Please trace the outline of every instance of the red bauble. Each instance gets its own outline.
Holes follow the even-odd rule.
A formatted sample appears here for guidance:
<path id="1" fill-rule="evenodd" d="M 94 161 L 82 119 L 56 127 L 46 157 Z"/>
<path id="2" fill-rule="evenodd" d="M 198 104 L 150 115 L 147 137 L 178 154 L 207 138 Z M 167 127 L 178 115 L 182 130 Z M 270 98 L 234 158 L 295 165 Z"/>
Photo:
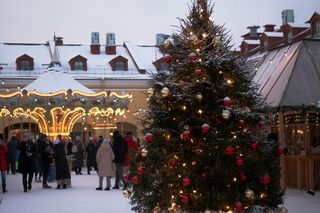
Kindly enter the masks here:
<path id="1" fill-rule="evenodd" d="M 223 102 L 224 106 L 225 106 L 229 107 L 231 104 L 231 99 L 229 97 L 225 97 L 223 100 Z"/>
<path id="2" fill-rule="evenodd" d="M 238 158 L 236 161 L 237 166 L 243 166 L 244 162 L 245 161 L 241 158 Z"/>
<path id="3" fill-rule="evenodd" d="M 235 210 L 238 212 L 241 212 L 243 210 L 243 206 L 241 202 L 236 202 L 235 206 Z"/>
<path id="4" fill-rule="evenodd" d="M 228 156 L 232 156 L 234 153 L 234 149 L 230 146 L 228 146 L 225 151 L 225 152 Z"/>
<path id="5" fill-rule="evenodd" d="M 137 172 L 137 173 L 140 177 L 144 172 L 144 168 L 142 167 L 138 167 Z"/>
<path id="6" fill-rule="evenodd" d="M 203 73 L 201 69 L 196 69 L 194 73 L 195 76 L 198 77 L 202 77 Z"/>
<path id="7" fill-rule="evenodd" d="M 190 178 L 187 177 L 182 180 L 183 186 L 187 187 L 188 185 L 189 187 L 191 180 L 190 182 Z"/>
<path id="8" fill-rule="evenodd" d="M 277 152 L 279 156 L 284 154 L 285 150 L 284 152 L 284 148 L 280 147 L 278 147 L 277 150 Z"/>
<path id="9" fill-rule="evenodd" d="M 181 200 L 184 204 L 188 204 L 189 202 L 189 196 L 185 195 L 182 195 Z"/>
<path id="10" fill-rule="evenodd" d="M 190 131 L 184 131 L 182 135 L 183 139 L 184 141 L 185 139 L 185 141 L 190 139 Z"/>
<path id="11" fill-rule="evenodd" d="M 260 121 L 258 125 L 259 129 L 263 129 L 265 126 L 265 122 L 264 121 Z"/>
<path id="12" fill-rule="evenodd" d="M 247 177 L 245 173 L 241 173 L 240 176 L 240 180 L 243 182 L 247 181 L 248 178 Z"/>
<path id="13" fill-rule="evenodd" d="M 244 127 L 245 125 L 245 121 L 244 120 L 240 120 L 239 123 L 240 127 Z"/>
<path id="14" fill-rule="evenodd" d="M 152 143 L 154 141 L 154 137 L 151 133 L 147 133 L 145 136 L 145 138 L 148 143 Z"/>
<path id="15" fill-rule="evenodd" d="M 197 60 L 197 55 L 194 53 L 190 53 L 188 57 L 188 60 L 191 62 L 193 62 Z"/>
<path id="16" fill-rule="evenodd" d="M 169 54 L 165 54 L 164 58 L 163 56 L 163 61 L 166 63 L 171 63 L 172 59 L 172 58 Z"/>
<path id="17" fill-rule="evenodd" d="M 278 165 L 278 170 L 281 171 L 282 169 L 281 165 Z"/>
<path id="18" fill-rule="evenodd" d="M 266 174 L 261 177 L 261 182 L 265 185 L 269 184 L 270 182 L 270 176 Z"/>
<path id="19" fill-rule="evenodd" d="M 127 182 L 130 182 L 130 176 L 127 172 L 124 176 L 124 180 Z"/>
<path id="20" fill-rule="evenodd" d="M 139 183 L 139 176 L 134 176 L 132 179 L 133 183 L 136 185 L 140 184 Z"/>
<path id="21" fill-rule="evenodd" d="M 208 133 L 210 129 L 210 126 L 209 125 L 205 123 L 205 124 L 202 125 L 201 129 L 202 133 Z"/>
<path id="22" fill-rule="evenodd" d="M 175 167 L 177 163 L 177 160 L 175 159 L 173 159 L 169 161 L 170 168 L 171 167 Z"/>
<path id="23" fill-rule="evenodd" d="M 257 149 L 257 143 L 251 143 L 251 147 L 253 150 Z"/>

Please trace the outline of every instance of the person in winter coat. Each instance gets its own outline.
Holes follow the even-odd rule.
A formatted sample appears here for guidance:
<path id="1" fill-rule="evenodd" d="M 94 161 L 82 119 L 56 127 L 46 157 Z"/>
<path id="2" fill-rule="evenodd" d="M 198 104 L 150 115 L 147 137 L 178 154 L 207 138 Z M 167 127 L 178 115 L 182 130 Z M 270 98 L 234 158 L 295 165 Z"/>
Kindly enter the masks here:
<path id="1" fill-rule="evenodd" d="M 126 184 L 124 180 L 123 173 L 123 169 L 122 164 L 123 164 L 125 160 L 125 156 L 128 152 L 128 148 L 127 144 L 123 139 L 119 131 L 116 130 L 113 134 L 113 150 L 115 157 L 114 161 L 116 168 L 116 175 L 115 184 L 113 188 L 114 189 L 119 189 L 119 181 L 121 180 L 124 185 L 124 189 L 126 188 Z"/>
<path id="2" fill-rule="evenodd" d="M 39 145 L 39 153 L 41 157 L 42 165 L 43 178 L 42 183 L 42 188 L 47 189 L 53 188 L 47 184 L 48 175 L 49 175 L 50 164 L 51 164 L 53 159 L 52 154 L 52 146 L 51 142 L 47 140 L 47 135 L 41 133 L 37 142 Z"/>
<path id="3" fill-rule="evenodd" d="M 59 134 L 54 142 L 54 157 L 56 169 L 56 175 L 57 185 L 57 189 L 60 189 L 62 186 L 62 189 L 66 189 L 67 188 L 67 184 L 69 183 L 71 178 L 66 155 L 65 145 L 61 136 Z"/>
<path id="4" fill-rule="evenodd" d="M 22 142 L 19 144 L 18 149 L 20 152 L 19 159 L 18 170 L 23 176 L 23 184 L 24 192 L 28 192 L 26 191 L 32 189 L 32 181 L 35 169 L 35 163 L 36 151 L 35 144 L 32 143 L 29 137 L 29 135 L 25 135 L 23 138 Z"/>
<path id="5" fill-rule="evenodd" d="M 129 168 L 129 163 L 133 160 L 135 155 L 138 151 L 138 147 L 137 143 L 136 138 L 133 137 L 131 132 L 128 132 L 123 138 L 126 143 L 127 143 L 128 148 L 128 152 L 125 156 L 125 159 L 123 165 L 123 172 L 126 173 L 128 172 L 130 167 Z"/>
<path id="6" fill-rule="evenodd" d="M 19 139 L 17 137 L 16 132 L 12 132 L 11 138 L 10 139 L 7 144 L 8 149 L 7 160 L 7 173 L 9 174 L 10 169 L 12 174 L 16 174 L 16 160 L 17 148 L 20 143 Z"/>
<path id="7" fill-rule="evenodd" d="M 111 185 L 112 167 L 114 156 L 112 148 L 110 143 L 111 142 L 106 139 L 104 139 L 104 140 L 97 152 L 96 158 L 98 169 L 99 183 L 99 187 L 96 188 L 96 190 L 102 190 L 103 180 L 104 177 L 106 177 L 106 186 L 105 190 L 110 190 Z"/>
<path id="8" fill-rule="evenodd" d="M 35 163 L 36 161 L 35 172 L 35 182 L 42 182 L 41 178 L 42 178 L 43 169 L 43 165 L 40 152 L 40 141 L 41 135 L 40 133 L 39 139 L 35 142 L 36 152 L 36 158 Z"/>
<path id="9" fill-rule="evenodd" d="M 3 140 L 3 136 L 1 133 L 0 138 L 0 169 L 2 185 L 2 192 L 5 193 L 7 192 L 6 187 L 6 176 L 7 162 L 6 157 L 7 159 L 7 154 L 8 150 L 7 146 L 4 142 Z"/>
<path id="10" fill-rule="evenodd" d="M 82 175 L 81 168 L 82 170 L 83 163 L 83 159 L 84 151 L 83 146 L 81 140 L 82 139 L 78 136 L 76 136 L 76 138 L 72 147 L 72 153 L 75 159 L 73 162 L 73 167 L 75 170 L 75 174 L 78 175 L 78 174 Z"/>
<path id="11" fill-rule="evenodd" d="M 90 175 L 91 167 L 93 167 L 95 169 L 97 167 L 96 162 L 96 148 L 92 137 L 90 137 L 89 140 L 88 144 L 86 148 L 87 156 L 87 171 L 88 175 Z"/>

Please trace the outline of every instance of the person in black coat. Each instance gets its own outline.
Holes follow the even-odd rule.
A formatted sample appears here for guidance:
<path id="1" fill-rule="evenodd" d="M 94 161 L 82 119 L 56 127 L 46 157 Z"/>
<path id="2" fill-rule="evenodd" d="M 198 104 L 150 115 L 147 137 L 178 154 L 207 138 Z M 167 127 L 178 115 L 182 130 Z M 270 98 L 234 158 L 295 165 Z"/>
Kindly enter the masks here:
<path id="1" fill-rule="evenodd" d="M 87 171 L 88 175 L 90 175 L 91 167 L 93 167 L 96 171 L 97 166 L 96 159 L 96 148 L 92 137 L 90 137 L 89 140 L 88 144 L 86 148 L 87 158 Z"/>
<path id="2" fill-rule="evenodd" d="M 70 182 L 70 178 L 71 178 L 66 155 L 65 145 L 61 136 L 62 135 L 58 135 L 57 139 L 54 142 L 54 157 L 56 169 L 56 175 L 57 185 L 57 189 L 60 189 L 61 187 L 64 189 L 68 188 L 67 187 L 68 182 Z"/>
<path id="3" fill-rule="evenodd" d="M 32 186 L 32 181 L 35 170 L 36 150 L 35 144 L 32 143 L 29 137 L 29 135 L 25 135 L 22 141 L 17 148 L 20 152 L 19 159 L 18 170 L 23 176 L 23 184 L 24 192 L 27 192 L 27 190 L 31 190 Z"/>
<path id="4" fill-rule="evenodd" d="M 116 175 L 115 184 L 113 188 L 114 189 L 119 189 L 119 181 L 121 180 L 124 185 L 124 189 L 126 188 L 126 184 L 123 177 L 123 169 L 122 164 L 123 164 L 125 160 L 125 156 L 128 152 L 128 148 L 127 144 L 124 140 L 119 131 L 116 130 L 113 134 L 112 146 L 115 157 L 114 162 L 116 166 Z"/>
<path id="5" fill-rule="evenodd" d="M 7 172 L 8 174 L 11 168 L 11 173 L 14 174 L 16 173 L 16 158 L 17 148 L 20 143 L 19 138 L 18 140 L 17 136 L 15 132 L 13 132 L 11 137 L 7 144 L 8 149 L 7 158 Z"/>
<path id="6" fill-rule="evenodd" d="M 53 188 L 47 184 L 47 181 L 49 172 L 50 164 L 51 164 L 53 159 L 52 156 L 52 145 L 50 141 L 48 141 L 47 136 L 44 134 L 40 134 L 39 138 L 37 142 L 39 147 L 39 153 L 41 157 L 42 166 L 43 178 L 42 183 L 43 181 L 42 188 L 46 189 Z"/>

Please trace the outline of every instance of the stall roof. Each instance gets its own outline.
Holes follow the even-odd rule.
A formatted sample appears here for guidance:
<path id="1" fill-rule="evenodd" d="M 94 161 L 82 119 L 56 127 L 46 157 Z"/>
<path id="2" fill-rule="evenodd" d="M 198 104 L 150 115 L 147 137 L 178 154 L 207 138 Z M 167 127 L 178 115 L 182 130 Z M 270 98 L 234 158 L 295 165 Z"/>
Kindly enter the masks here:
<path id="1" fill-rule="evenodd" d="M 270 106 L 301 106 L 303 105 L 308 106 L 315 105 L 320 99 L 320 40 L 312 39 L 314 40 L 308 39 L 272 50 L 263 56 L 257 64 L 260 64 L 253 80 L 259 85 L 259 91 L 266 101 Z"/>

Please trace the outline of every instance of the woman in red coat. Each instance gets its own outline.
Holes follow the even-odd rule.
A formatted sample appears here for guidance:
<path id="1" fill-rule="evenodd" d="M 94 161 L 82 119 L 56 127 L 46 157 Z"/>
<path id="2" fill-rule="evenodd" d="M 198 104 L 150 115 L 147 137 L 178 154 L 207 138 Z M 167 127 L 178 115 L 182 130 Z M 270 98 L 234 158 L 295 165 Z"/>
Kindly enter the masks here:
<path id="1" fill-rule="evenodd" d="M 6 159 L 8 150 L 6 145 L 3 140 L 3 135 L 0 135 L 0 168 L 2 184 L 2 189 L 3 193 L 7 192 L 6 187 L 6 175 L 7 163 Z"/>

